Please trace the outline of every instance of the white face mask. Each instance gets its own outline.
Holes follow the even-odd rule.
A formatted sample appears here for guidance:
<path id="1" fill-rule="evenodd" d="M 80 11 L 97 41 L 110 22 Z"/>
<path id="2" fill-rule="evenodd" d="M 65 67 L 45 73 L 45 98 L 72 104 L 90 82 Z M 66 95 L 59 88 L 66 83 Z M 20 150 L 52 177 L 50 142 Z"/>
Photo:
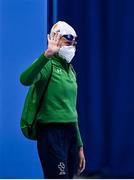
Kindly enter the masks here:
<path id="1" fill-rule="evenodd" d="M 66 60 L 69 64 L 73 58 L 75 54 L 75 52 L 76 50 L 74 46 L 64 46 L 60 48 L 58 53 L 60 57 L 65 58 L 63 59 L 67 59 Z"/>

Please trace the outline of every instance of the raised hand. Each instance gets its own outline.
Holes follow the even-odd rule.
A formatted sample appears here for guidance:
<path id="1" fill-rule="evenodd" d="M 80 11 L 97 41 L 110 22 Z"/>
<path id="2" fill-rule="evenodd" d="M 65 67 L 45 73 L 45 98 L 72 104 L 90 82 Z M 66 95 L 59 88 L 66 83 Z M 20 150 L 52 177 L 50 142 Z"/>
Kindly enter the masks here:
<path id="1" fill-rule="evenodd" d="M 57 33 L 59 32 L 53 33 L 54 32 L 50 33 L 50 36 L 49 33 L 47 37 L 48 41 L 48 47 L 44 54 L 45 54 L 46 57 L 50 57 L 57 53 L 58 52 L 60 48 L 59 41 L 61 37 L 61 34 Z"/>

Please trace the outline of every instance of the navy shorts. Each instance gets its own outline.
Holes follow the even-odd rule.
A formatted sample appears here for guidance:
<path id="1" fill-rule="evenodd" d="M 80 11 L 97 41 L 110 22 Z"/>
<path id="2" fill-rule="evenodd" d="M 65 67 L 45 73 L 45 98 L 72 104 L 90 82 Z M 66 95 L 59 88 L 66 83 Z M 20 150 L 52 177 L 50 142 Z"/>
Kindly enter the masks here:
<path id="1" fill-rule="evenodd" d="M 37 145 L 38 153 L 41 164 L 43 170 L 44 178 L 51 179 L 72 179 L 76 173 L 77 172 L 78 162 L 78 149 L 76 139 L 76 129 L 74 125 L 74 123 L 50 123 L 44 124 L 38 123 L 37 130 Z"/>

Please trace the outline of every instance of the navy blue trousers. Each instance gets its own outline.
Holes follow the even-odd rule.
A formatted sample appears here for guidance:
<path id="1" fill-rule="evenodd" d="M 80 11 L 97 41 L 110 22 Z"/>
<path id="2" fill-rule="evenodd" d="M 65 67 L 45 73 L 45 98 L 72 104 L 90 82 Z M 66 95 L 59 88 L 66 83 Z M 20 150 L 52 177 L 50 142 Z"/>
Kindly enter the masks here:
<path id="1" fill-rule="evenodd" d="M 74 125 L 74 123 L 50 123 L 44 124 L 38 123 L 37 130 L 37 148 L 39 157 L 41 164 L 43 170 L 44 178 L 51 179 L 72 179 L 76 173 L 77 172 L 78 162 L 78 149 L 76 139 L 76 129 Z"/>

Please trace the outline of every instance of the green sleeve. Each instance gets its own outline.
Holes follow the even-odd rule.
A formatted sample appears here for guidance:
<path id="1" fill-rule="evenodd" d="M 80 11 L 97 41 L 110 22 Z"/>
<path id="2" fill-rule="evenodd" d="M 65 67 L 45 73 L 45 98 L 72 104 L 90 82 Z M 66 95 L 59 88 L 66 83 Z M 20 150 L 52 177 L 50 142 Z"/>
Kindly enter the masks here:
<path id="1" fill-rule="evenodd" d="M 28 86 L 32 85 L 32 84 L 35 80 L 37 78 L 38 79 L 39 81 L 39 77 L 38 78 L 37 77 L 37 75 L 39 75 L 39 73 L 46 63 L 48 62 L 49 58 L 46 58 L 43 52 L 39 57 L 40 58 L 35 59 L 31 65 L 24 71 L 21 73 L 20 77 L 20 81 L 23 85 Z"/>
<path id="2" fill-rule="evenodd" d="M 83 146 L 83 142 L 82 141 L 80 132 L 79 128 L 78 121 L 75 123 L 76 131 L 77 143 L 79 147 Z"/>

